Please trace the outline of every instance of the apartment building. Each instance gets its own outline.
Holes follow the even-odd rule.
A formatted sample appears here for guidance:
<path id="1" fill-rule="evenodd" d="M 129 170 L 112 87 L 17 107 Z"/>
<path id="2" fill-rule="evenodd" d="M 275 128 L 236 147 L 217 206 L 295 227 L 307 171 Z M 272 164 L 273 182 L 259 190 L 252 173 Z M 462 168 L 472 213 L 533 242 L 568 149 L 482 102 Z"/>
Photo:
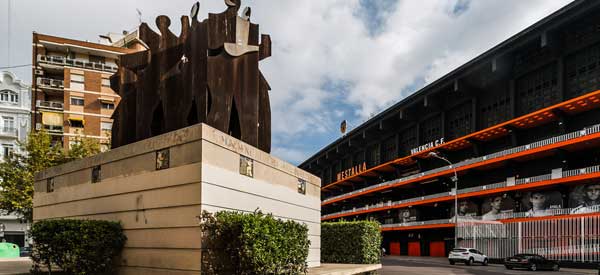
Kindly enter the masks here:
<path id="1" fill-rule="evenodd" d="M 0 71 L 0 160 L 12 152 L 18 152 L 20 148 L 18 143 L 26 141 L 28 135 L 30 130 L 31 116 L 31 95 L 30 86 L 24 83 L 20 80 L 12 73 L 8 71 Z M 30 224 L 24 223 L 22 218 L 12 214 L 6 214 L 2 213 L 0 216 L 0 241 L 4 240 L 8 242 L 16 244 L 20 247 L 28 247 L 30 242 L 28 231 Z"/>
<path id="2" fill-rule="evenodd" d="M 600 36 L 599 1 L 577 0 L 524 30 L 411 95 L 347 133 L 307 159 L 300 167 L 322 178 L 322 221 L 349 220 L 376 220 L 381 223 L 384 246 L 391 254 L 417 256 L 447 256 L 449 250 L 456 246 L 475 247 L 493 259 L 500 259 L 518 253 L 536 253 L 557 260 L 582 264 L 600 261 Z"/>
<path id="3" fill-rule="evenodd" d="M 25 84 L 12 73 L 7 71 L 0 72 L 0 157 L 4 157 L 10 152 L 19 150 L 18 142 L 24 142 L 29 134 L 31 117 L 31 97 L 30 86 Z"/>
<path id="4" fill-rule="evenodd" d="M 116 72 L 118 68 L 116 63 L 120 55 L 136 51 L 131 49 L 41 34 L 33 32 L 33 44 L 32 109 L 32 125 L 34 130 L 46 130 L 52 137 L 54 142 L 59 143 L 67 149 L 81 137 L 97 139 L 100 143 L 102 151 L 110 148 L 110 134 L 112 126 L 112 114 L 119 102 L 120 98 L 110 87 L 109 77 Z"/>

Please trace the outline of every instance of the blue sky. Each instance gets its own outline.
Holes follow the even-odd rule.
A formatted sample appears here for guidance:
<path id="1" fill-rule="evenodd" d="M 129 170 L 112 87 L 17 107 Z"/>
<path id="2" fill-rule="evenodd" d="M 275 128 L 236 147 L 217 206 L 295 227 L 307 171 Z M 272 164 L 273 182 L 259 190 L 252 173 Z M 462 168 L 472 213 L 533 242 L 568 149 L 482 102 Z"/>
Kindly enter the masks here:
<path id="1" fill-rule="evenodd" d="M 351 129 L 417 90 L 570 2 L 570 0 L 479 0 L 317 0 L 303 1 L 281 0 L 254 0 L 241 3 L 252 7 L 252 21 L 259 23 L 261 32 L 270 34 L 273 42 L 273 56 L 261 62 L 261 69 L 272 87 L 271 98 L 273 121 L 273 154 L 294 164 L 298 164 L 340 136 L 339 125 L 342 120 L 348 120 Z M 139 23 L 136 9 L 142 10 L 142 21 L 152 22 L 157 15 L 164 14 L 174 18 L 187 14 L 194 1 L 173 0 L 169 1 L 113 0 L 86 2 L 85 6 L 78 0 L 33 1 L 35 0 L 0 0 L 0 38 L 0 66 L 27 64 L 31 63 L 31 31 L 95 42 L 100 34 L 132 29 Z M 200 19 L 208 12 L 220 12 L 225 6 L 221 0 L 201 1 Z M 30 82 L 30 69 L 26 67 L 11 70 L 26 82 Z M 11 1 L 10 42 L 6 38 L 8 34 L 8 1 Z M 175 22 L 171 28 L 177 34 L 180 28 Z"/>

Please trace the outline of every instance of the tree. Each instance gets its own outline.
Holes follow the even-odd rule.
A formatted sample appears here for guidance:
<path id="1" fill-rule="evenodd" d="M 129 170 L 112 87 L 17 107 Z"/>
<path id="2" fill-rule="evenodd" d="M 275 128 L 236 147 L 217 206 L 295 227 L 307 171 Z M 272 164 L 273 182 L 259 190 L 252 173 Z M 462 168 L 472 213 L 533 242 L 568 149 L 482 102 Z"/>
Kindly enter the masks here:
<path id="1" fill-rule="evenodd" d="M 68 152 L 68 159 L 73 160 L 83 158 L 94 155 L 100 153 L 100 143 L 95 139 L 87 138 L 83 137 L 75 137 L 75 143 L 72 144 L 70 149 Z"/>
<path id="2" fill-rule="evenodd" d="M 100 150 L 98 143 L 87 138 L 81 139 L 72 146 L 72 150 L 67 152 L 59 145 L 53 145 L 50 135 L 44 131 L 39 131 L 30 133 L 26 142 L 18 145 L 21 149 L 20 152 L 12 153 L 5 157 L 4 161 L 0 163 L 0 209 L 7 213 L 14 213 L 22 217 L 28 221 L 32 221 L 33 200 L 34 188 L 34 177 L 36 173 L 50 167 L 64 163 L 72 160 L 89 156 L 98 153 Z"/>

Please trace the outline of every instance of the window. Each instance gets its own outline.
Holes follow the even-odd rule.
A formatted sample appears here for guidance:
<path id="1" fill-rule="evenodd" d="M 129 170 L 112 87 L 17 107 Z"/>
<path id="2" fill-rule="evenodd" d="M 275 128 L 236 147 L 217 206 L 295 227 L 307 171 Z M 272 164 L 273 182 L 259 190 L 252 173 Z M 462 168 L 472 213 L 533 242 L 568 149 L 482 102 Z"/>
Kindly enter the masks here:
<path id="1" fill-rule="evenodd" d="M 70 104 L 73 105 L 80 106 L 84 106 L 84 99 L 82 98 L 75 97 L 71 97 L 70 100 Z"/>
<path id="2" fill-rule="evenodd" d="M 6 132 L 11 132 L 15 130 L 15 122 L 14 117 L 2 117 L 3 121 L 3 131 Z"/>
<path id="3" fill-rule="evenodd" d="M 561 90 L 559 89 L 557 68 L 556 64 L 551 64 L 527 74 L 516 81 L 517 107 L 517 111 L 518 115 L 524 115 L 545 107 L 556 103 L 560 101 L 560 96 Z"/>
<path id="4" fill-rule="evenodd" d="M 395 136 L 392 136 L 384 141 L 382 147 L 383 145 L 383 160 L 384 162 L 389 161 L 395 159 L 397 155 L 396 142 L 397 140 Z"/>
<path id="5" fill-rule="evenodd" d="M 70 126 L 76 128 L 82 128 L 84 127 L 84 123 L 83 120 L 79 119 L 74 119 L 70 118 L 69 121 Z"/>
<path id="6" fill-rule="evenodd" d="M 101 85 L 105 87 L 110 87 L 110 80 L 106 78 L 102 78 Z"/>
<path id="7" fill-rule="evenodd" d="M 446 135 L 448 139 L 453 139 L 461 137 L 472 132 L 472 117 L 473 119 L 472 110 L 472 104 L 470 100 L 446 112 Z"/>
<path id="8" fill-rule="evenodd" d="M 71 74 L 71 82 L 78 83 L 82 83 L 83 85 L 84 81 L 84 77 L 83 75 Z"/>
<path id="9" fill-rule="evenodd" d="M 566 76 L 565 83 L 566 81 L 567 98 L 573 98 L 598 89 L 600 88 L 600 44 L 596 44 L 594 45 L 579 51 L 573 55 L 567 57 L 565 61 Z"/>
<path id="10" fill-rule="evenodd" d="M 72 90 L 83 91 L 85 88 L 84 80 L 84 76 L 83 75 L 71 74 L 70 79 L 70 89 Z"/>
<path id="11" fill-rule="evenodd" d="M 18 99 L 18 94 L 12 91 L 8 90 L 3 90 L 1 91 L 0 92 L 0 101 L 4 102 L 17 103 L 18 103 L 19 97 Z"/>
<path id="12" fill-rule="evenodd" d="M 11 144 L 2 144 L 2 148 L 3 156 L 6 157 L 14 151 L 14 146 Z"/>
<path id="13" fill-rule="evenodd" d="M 115 108 L 114 103 L 102 102 L 101 105 L 102 105 L 102 109 L 114 110 L 113 109 Z"/>
<path id="14" fill-rule="evenodd" d="M 110 122 L 101 122 L 101 130 L 107 131 L 111 131 L 112 129 L 112 123 Z"/>
<path id="15" fill-rule="evenodd" d="M 442 124 L 441 115 L 436 115 L 427 119 L 421 123 L 421 135 L 423 144 L 434 141 L 438 139 L 442 138 L 442 131 L 441 126 Z"/>
<path id="16" fill-rule="evenodd" d="M 98 63 L 103 64 L 105 63 L 105 58 L 100 56 L 90 55 L 89 57 L 89 61 L 94 63 Z"/>
<path id="17" fill-rule="evenodd" d="M 369 167 L 373 167 L 379 164 L 380 164 L 380 148 L 379 144 L 376 144 L 369 148 L 368 149 L 367 160 L 367 164 Z"/>

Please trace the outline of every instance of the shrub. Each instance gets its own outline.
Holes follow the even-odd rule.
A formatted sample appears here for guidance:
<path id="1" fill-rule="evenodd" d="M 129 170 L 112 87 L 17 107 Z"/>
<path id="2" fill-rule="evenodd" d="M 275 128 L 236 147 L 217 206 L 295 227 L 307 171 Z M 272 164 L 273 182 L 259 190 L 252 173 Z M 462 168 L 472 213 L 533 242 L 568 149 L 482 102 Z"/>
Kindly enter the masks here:
<path id="1" fill-rule="evenodd" d="M 304 274 L 307 270 L 306 262 L 310 243 L 308 239 L 308 229 L 306 225 L 291 221 L 276 219 L 271 215 L 266 215 L 260 212 L 246 213 L 223 211 L 212 214 L 205 211 L 201 215 L 202 242 L 203 246 L 202 261 L 202 274 Z"/>
<path id="2" fill-rule="evenodd" d="M 38 221 L 33 224 L 31 232 L 34 242 L 31 256 L 33 263 L 33 272 L 41 272 L 41 268 L 45 267 L 52 272 L 52 263 L 68 274 L 110 274 L 114 267 L 113 258 L 120 253 L 125 243 L 126 238 L 122 231 L 120 223 L 116 222 L 89 220 L 62 220 L 48 220 Z"/>
<path id="3" fill-rule="evenodd" d="M 321 224 L 321 262 L 334 263 L 363 264 L 371 264 L 380 263 L 380 255 L 381 239 L 380 226 L 377 222 L 369 221 L 356 221 L 350 222 L 343 221 L 339 222 L 327 222 Z"/>

